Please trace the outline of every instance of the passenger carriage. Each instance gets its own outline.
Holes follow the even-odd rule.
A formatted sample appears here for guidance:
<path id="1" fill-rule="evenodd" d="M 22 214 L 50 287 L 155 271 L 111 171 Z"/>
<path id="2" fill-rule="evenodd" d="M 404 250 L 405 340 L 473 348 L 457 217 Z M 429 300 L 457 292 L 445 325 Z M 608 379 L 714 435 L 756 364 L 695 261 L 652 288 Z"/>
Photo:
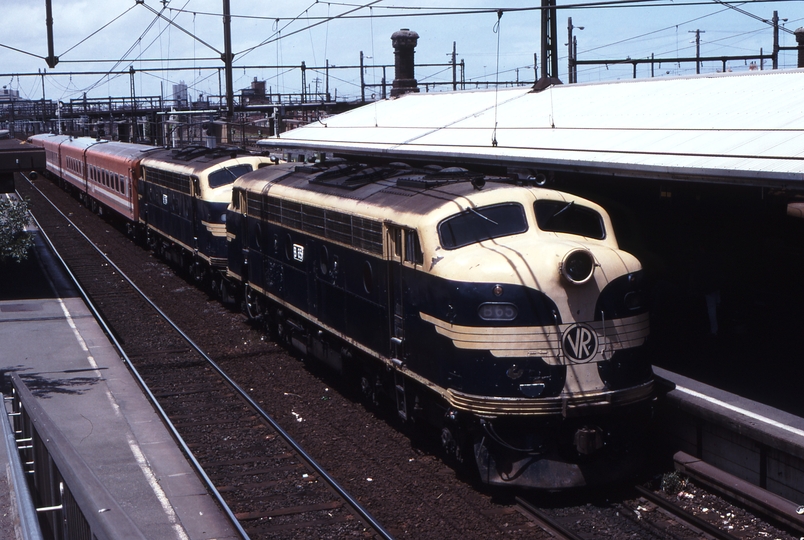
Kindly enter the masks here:
<path id="1" fill-rule="evenodd" d="M 138 218 L 137 200 L 135 183 L 140 174 L 139 163 L 143 156 L 155 149 L 147 146 L 82 137 L 78 138 L 62 135 L 40 134 L 28 138 L 31 143 L 45 148 L 48 172 L 65 182 L 80 193 L 86 204 L 101 213 L 107 210 L 119 215 L 130 222 L 136 222 Z"/>

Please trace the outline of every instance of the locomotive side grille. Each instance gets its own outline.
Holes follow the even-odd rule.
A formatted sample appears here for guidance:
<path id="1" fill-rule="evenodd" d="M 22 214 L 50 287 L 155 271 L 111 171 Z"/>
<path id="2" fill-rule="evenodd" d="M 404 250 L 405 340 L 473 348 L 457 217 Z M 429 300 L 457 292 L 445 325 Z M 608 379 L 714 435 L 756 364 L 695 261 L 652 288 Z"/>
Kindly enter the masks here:
<path id="1" fill-rule="evenodd" d="M 382 225 L 378 222 L 358 217 L 352 217 L 353 222 L 354 246 L 375 253 L 382 254 Z"/>
<path id="2" fill-rule="evenodd" d="M 245 191 L 246 201 L 247 208 L 246 209 L 247 215 L 254 216 L 260 216 L 262 207 L 261 206 L 261 201 L 258 195 L 248 191 Z"/>
<path id="3" fill-rule="evenodd" d="M 249 193 L 248 202 L 249 215 L 262 216 L 264 220 L 276 223 L 323 238 L 351 246 L 361 250 L 380 255 L 383 255 L 383 246 L 382 223 L 378 221 L 329 210 L 314 206 L 280 199 L 269 195 L 258 198 Z M 264 213 L 259 210 L 264 208 Z"/>
<path id="4" fill-rule="evenodd" d="M 316 207 L 312 207 L 308 205 L 304 205 L 302 208 L 303 230 L 320 237 L 325 236 L 325 210 Z"/>
<path id="5" fill-rule="evenodd" d="M 265 220 L 281 223 L 281 200 L 275 197 L 264 197 Z M 256 215 L 262 215 L 261 213 Z"/>
<path id="6" fill-rule="evenodd" d="M 189 195 L 191 194 L 191 189 L 192 181 L 189 175 L 184 175 L 149 167 L 143 167 L 144 176 L 146 181 L 164 187 Z"/>
<path id="7" fill-rule="evenodd" d="M 281 205 L 280 222 L 283 224 L 298 230 L 302 230 L 302 210 L 301 212 L 302 205 L 298 203 L 287 201 L 282 201 Z"/>
<path id="8" fill-rule="evenodd" d="M 339 242 L 352 245 L 352 223 L 351 216 L 338 212 L 328 211 L 325 218 L 326 228 L 326 237 Z"/>

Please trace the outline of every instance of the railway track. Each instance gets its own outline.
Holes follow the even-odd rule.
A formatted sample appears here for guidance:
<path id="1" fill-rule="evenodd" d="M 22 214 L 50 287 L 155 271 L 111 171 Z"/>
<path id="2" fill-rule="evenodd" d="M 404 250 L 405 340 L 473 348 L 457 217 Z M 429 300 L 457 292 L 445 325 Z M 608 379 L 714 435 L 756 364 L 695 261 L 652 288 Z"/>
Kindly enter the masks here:
<path id="1" fill-rule="evenodd" d="M 592 540 L 618 538 L 628 538 L 672 540 L 703 539 L 728 540 L 756 538 L 792 539 L 797 537 L 781 531 L 766 523 L 772 516 L 765 516 L 765 522 L 745 512 L 741 520 L 737 517 L 744 511 L 722 499 L 727 494 L 706 492 L 701 499 L 702 505 L 694 508 L 694 512 L 686 508 L 682 501 L 686 492 L 681 492 L 682 498 L 667 496 L 638 485 L 628 490 L 627 494 L 595 504 L 552 507 L 529 496 L 518 496 L 515 500 L 518 511 L 527 516 L 538 526 L 556 538 L 568 540 Z M 712 502 L 717 508 L 707 508 Z M 710 503 L 702 503 L 705 497 Z M 703 493 L 697 490 L 698 497 Z"/>
<path id="2" fill-rule="evenodd" d="M 96 305 L 122 353 L 170 424 L 210 489 L 235 520 L 243 535 L 252 538 L 338 538 L 351 535 L 364 537 L 391 538 L 390 534 L 271 418 L 262 408 L 183 332 L 107 257 L 53 204 L 51 211 L 44 195 L 36 189 L 26 189 L 24 194 L 35 202 L 37 221 L 91 301 Z"/>
<path id="3" fill-rule="evenodd" d="M 520 511 L 557 538 L 568 540 L 592 540 L 614 538 L 630 538 L 671 540 L 714 538 L 718 540 L 734 540 L 735 537 L 716 528 L 664 501 L 657 504 L 646 499 L 636 499 L 631 503 L 619 503 L 581 506 L 557 509 L 540 508 L 526 497 L 517 497 L 517 503 Z"/>

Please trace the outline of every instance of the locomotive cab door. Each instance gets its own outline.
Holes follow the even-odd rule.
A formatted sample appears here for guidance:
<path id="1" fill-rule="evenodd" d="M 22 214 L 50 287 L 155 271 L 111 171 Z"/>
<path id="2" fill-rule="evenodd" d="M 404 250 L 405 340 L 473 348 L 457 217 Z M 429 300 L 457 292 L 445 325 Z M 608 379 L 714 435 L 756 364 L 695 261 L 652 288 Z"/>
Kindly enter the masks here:
<path id="1" fill-rule="evenodd" d="M 407 293 L 407 287 L 405 277 L 411 268 L 421 264 L 423 258 L 416 230 L 390 225 L 387 227 L 388 249 L 388 313 L 391 359 L 396 367 L 395 378 L 396 397 L 398 413 L 403 420 L 407 420 L 408 416 L 407 397 L 405 386 L 405 379 L 400 370 L 406 363 L 409 351 L 406 350 L 405 331 L 405 300 Z"/>
<path id="2" fill-rule="evenodd" d="M 399 370 L 403 365 L 405 357 L 404 307 L 403 262 L 403 229 L 396 226 L 388 226 L 387 230 L 388 285 L 388 316 L 390 347 L 390 356 L 395 367 L 394 376 L 395 395 L 398 414 L 405 421 L 408 417 L 408 412 L 404 377 Z"/>
<path id="3" fill-rule="evenodd" d="M 192 196 L 190 202 L 190 215 L 189 217 L 191 226 L 189 230 L 192 240 L 192 247 L 195 255 L 197 256 L 199 249 L 199 243 L 198 216 L 201 214 L 199 206 L 202 205 L 200 179 L 196 176 L 191 176 L 191 190 Z"/>
<path id="4" fill-rule="evenodd" d="M 388 252 L 387 256 L 389 261 L 388 268 L 388 316 L 390 343 L 390 354 L 392 359 L 399 361 L 400 365 L 404 362 L 404 306 L 403 297 L 404 289 L 402 273 L 404 248 L 403 243 L 403 228 L 390 225 L 387 229 L 388 241 Z"/>

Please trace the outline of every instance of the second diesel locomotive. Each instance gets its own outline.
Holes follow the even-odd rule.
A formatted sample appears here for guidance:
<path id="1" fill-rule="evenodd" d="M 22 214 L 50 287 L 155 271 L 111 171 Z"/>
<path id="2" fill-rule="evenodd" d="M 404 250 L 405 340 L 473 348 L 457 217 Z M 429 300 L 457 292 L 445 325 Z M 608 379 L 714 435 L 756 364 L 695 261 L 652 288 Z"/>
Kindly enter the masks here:
<path id="1" fill-rule="evenodd" d="M 461 461 L 474 462 L 484 483 L 550 489 L 599 484 L 623 477 L 636 463 L 641 430 L 649 423 L 654 395 L 652 370 L 644 351 L 649 325 L 641 265 L 633 256 L 619 249 L 609 217 L 601 207 L 582 198 L 544 188 L 520 186 L 506 178 L 486 177 L 458 168 L 418 170 L 399 164 L 372 167 L 342 160 L 312 165 L 282 164 L 243 175 L 235 183 L 227 221 L 229 279 L 241 287 L 250 316 L 263 319 L 283 341 L 360 382 L 368 398 L 388 397 L 404 420 L 425 420 L 440 429 L 443 446 Z"/>
<path id="2" fill-rule="evenodd" d="M 140 236 L 156 252 L 175 265 L 191 273 L 198 281 L 208 278 L 220 285 L 218 277 L 225 271 L 227 246 L 224 218 L 231 196 L 231 185 L 236 178 L 244 173 L 273 163 L 268 157 L 247 154 L 240 150 L 222 147 L 212 149 L 198 146 L 176 149 L 170 149 L 83 137 L 74 138 L 66 135 L 41 134 L 29 137 L 29 142 L 45 149 L 48 172 L 78 194 L 87 206 L 100 213 L 110 213 L 124 220 L 132 236 Z"/>

